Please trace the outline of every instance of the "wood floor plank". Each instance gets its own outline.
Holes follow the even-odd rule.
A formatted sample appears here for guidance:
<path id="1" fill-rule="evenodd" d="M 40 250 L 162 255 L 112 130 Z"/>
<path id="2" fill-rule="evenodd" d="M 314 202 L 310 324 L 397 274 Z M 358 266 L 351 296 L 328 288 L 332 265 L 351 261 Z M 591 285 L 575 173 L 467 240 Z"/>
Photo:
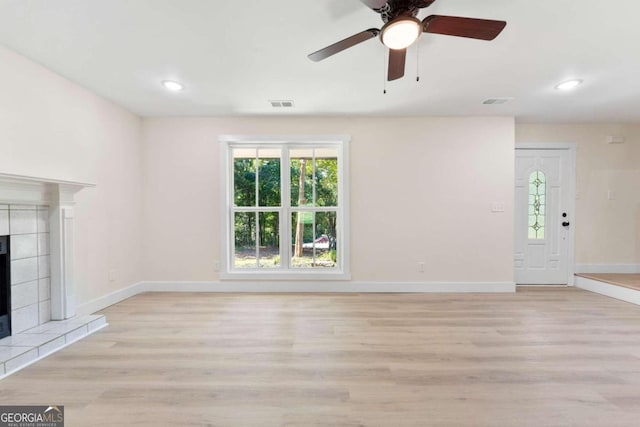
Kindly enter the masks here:
<path id="1" fill-rule="evenodd" d="M 1 381 L 0 400 L 3 404 L 65 404 L 66 426 L 174 426 L 178 425 L 233 426 L 638 426 L 640 407 L 640 307 L 573 288 L 520 288 L 516 294 L 204 294 L 158 293 L 140 295 L 103 310 L 111 326 Z"/>

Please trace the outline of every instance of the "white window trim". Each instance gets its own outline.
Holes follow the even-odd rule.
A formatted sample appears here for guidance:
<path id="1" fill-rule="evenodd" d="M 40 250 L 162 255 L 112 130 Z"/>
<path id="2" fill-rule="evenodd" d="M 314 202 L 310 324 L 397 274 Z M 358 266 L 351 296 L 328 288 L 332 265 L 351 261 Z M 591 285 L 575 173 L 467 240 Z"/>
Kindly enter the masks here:
<path id="1" fill-rule="evenodd" d="M 350 135 L 276 135 L 272 136 L 258 135 L 221 135 L 219 138 L 220 146 L 220 228 L 221 258 L 219 278 L 225 280 L 350 280 L 350 247 L 349 238 L 350 234 L 349 221 L 350 212 L 349 207 L 349 149 Z M 231 158 L 231 147 L 235 145 L 245 145 L 250 148 L 252 142 L 264 146 L 265 143 L 286 147 L 303 147 L 311 142 L 315 147 L 323 144 L 340 149 L 338 160 L 338 209 L 341 213 L 337 231 L 339 238 L 338 267 L 330 270 L 314 269 L 292 269 L 286 270 L 258 269 L 232 269 L 232 224 L 231 211 L 232 195 L 231 183 L 233 179 L 233 174 Z M 290 248 L 282 248 L 287 245 L 281 245 L 281 258 L 289 256 Z M 265 210 L 282 212 L 286 207 L 281 206 L 277 208 L 265 208 Z M 289 220 L 284 215 L 280 214 L 280 225 Z M 285 164 L 281 169 L 283 177 Z M 287 182 L 283 188 L 288 188 Z"/>

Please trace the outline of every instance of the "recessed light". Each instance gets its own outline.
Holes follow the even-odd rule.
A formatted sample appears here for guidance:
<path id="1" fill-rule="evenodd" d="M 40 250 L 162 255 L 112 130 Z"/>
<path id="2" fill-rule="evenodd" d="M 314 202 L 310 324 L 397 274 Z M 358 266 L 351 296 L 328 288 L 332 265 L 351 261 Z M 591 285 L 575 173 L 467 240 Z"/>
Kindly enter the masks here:
<path id="1" fill-rule="evenodd" d="M 168 90 L 176 92 L 181 91 L 184 89 L 184 85 L 178 82 L 169 80 L 164 80 L 163 82 L 162 80 L 162 85 Z"/>
<path id="2" fill-rule="evenodd" d="M 576 88 L 581 84 L 583 83 L 583 81 L 578 79 L 574 79 L 576 80 L 572 80 L 566 81 L 555 86 L 555 89 L 563 91 L 567 91 L 572 90 Z"/>

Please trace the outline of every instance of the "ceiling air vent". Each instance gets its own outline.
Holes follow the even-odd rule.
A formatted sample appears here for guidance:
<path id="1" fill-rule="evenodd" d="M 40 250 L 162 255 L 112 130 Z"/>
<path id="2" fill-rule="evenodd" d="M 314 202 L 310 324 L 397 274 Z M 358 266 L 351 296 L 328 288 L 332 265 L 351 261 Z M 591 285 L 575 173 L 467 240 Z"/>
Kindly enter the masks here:
<path id="1" fill-rule="evenodd" d="M 515 98 L 491 98 L 493 99 L 488 99 L 483 102 L 484 105 L 497 105 L 504 104 L 508 102 L 513 100 Z"/>
<path id="2" fill-rule="evenodd" d="M 277 108 L 290 108 L 294 107 L 294 102 L 291 100 L 270 100 L 269 102 L 271 103 L 272 107 Z"/>

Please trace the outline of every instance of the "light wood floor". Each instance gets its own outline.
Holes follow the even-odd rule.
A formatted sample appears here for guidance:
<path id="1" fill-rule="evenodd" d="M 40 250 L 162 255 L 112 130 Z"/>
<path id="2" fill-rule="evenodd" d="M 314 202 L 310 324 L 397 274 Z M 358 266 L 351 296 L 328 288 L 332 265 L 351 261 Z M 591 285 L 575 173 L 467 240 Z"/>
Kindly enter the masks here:
<path id="1" fill-rule="evenodd" d="M 0 382 L 0 403 L 5 404 L 65 404 L 66 426 L 189 425 L 228 426 L 545 426 L 640 426 L 640 307 L 574 288 L 521 289 L 515 294 L 399 295 L 271 295 L 149 294 L 137 296 L 105 310 L 110 327 Z"/>
<path id="2" fill-rule="evenodd" d="M 577 276 L 593 279 L 599 281 L 640 291 L 640 274 L 609 274 L 600 273 L 596 274 L 577 274 Z"/>

